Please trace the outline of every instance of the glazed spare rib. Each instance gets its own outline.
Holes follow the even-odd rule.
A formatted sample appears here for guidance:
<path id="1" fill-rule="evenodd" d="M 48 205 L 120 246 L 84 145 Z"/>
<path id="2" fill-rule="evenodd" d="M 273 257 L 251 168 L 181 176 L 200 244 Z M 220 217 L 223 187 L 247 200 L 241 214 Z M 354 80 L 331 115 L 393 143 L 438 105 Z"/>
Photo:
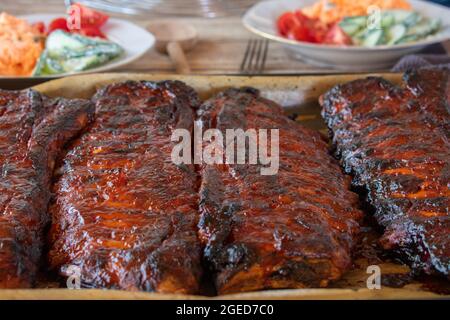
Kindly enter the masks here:
<path id="1" fill-rule="evenodd" d="M 356 242 L 361 214 L 357 208 L 358 196 L 349 191 L 350 182 L 341 171 L 338 164 L 328 153 L 327 144 L 318 133 L 306 129 L 285 116 L 280 106 L 263 98 L 253 89 L 230 89 L 205 102 L 198 111 L 199 119 L 203 125 L 203 130 L 218 128 L 226 137 L 226 129 L 279 129 L 279 172 L 274 175 L 261 175 L 261 164 L 254 165 L 244 164 L 202 165 L 200 171 L 202 180 L 200 192 L 200 237 L 205 247 L 204 258 L 214 274 L 216 288 L 219 294 L 277 288 L 324 287 L 331 281 L 339 278 L 350 266 L 352 249 Z"/>
<path id="2" fill-rule="evenodd" d="M 10 288 L 33 287 L 41 260 L 44 227 L 48 221 L 47 208 L 51 196 L 50 187 L 55 162 L 67 142 L 81 131 L 89 122 L 94 110 L 93 106 L 90 102 L 82 100 L 49 99 L 32 90 L 20 91 L 6 91 L 0 90 L 0 288 Z"/>
<path id="3" fill-rule="evenodd" d="M 50 235 L 51 249 L 49 253 L 50 265 L 66 276 L 78 268 L 82 286 L 89 287 L 152 291 L 164 293 L 196 293 L 199 289 L 201 274 L 201 249 L 197 236 L 198 210 L 197 175 L 193 165 L 175 165 L 171 160 L 171 153 L 175 143 L 171 141 L 172 132 L 176 129 L 192 130 L 194 121 L 194 110 L 198 105 L 198 98 L 194 91 L 182 82 L 127 82 L 110 85 L 99 91 L 93 99 L 96 106 L 95 120 L 89 128 L 72 146 L 63 160 L 59 178 L 54 189 L 56 195 L 50 211 L 53 219 Z"/>
<path id="4" fill-rule="evenodd" d="M 407 73 L 404 78 L 406 83 L 402 89 L 380 78 L 369 78 L 337 86 L 322 97 L 323 115 L 334 136 L 333 140 L 336 146 L 337 152 L 346 171 L 354 175 L 353 184 L 366 191 L 368 202 L 373 206 L 375 218 L 385 230 L 381 243 L 387 249 L 393 249 L 409 261 L 414 269 L 430 273 L 435 273 L 450 277 L 450 119 L 449 113 L 450 99 L 450 71 L 446 69 L 424 69 Z"/>

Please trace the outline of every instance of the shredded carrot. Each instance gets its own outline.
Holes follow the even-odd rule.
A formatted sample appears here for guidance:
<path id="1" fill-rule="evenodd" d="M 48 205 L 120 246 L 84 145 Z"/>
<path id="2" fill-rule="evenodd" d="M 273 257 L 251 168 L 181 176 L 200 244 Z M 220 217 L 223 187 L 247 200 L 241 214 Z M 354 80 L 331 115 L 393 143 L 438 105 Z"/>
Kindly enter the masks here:
<path id="1" fill-rule="evenodd" d="M 16 76 L 26 76 L 31 74 L 44 48 L 42 36 L 37 29 L 24 20 L 15 17 L 6 13 L 0 13 L 0 75 Z"/>
<path id="2" fill-rule="evenodd" d="M 411 5 L 405 0 L 321 0 L 313 5 L 302 9 L 302 12 L 310 18 L 318 19 L 325 23 L 335 23 L 346 17 L 364 15 L 368 14 L 368 8 L 371 6 L 375 6 L 381 9 L 379 10 L 397 9 L 412 10 Z"/>

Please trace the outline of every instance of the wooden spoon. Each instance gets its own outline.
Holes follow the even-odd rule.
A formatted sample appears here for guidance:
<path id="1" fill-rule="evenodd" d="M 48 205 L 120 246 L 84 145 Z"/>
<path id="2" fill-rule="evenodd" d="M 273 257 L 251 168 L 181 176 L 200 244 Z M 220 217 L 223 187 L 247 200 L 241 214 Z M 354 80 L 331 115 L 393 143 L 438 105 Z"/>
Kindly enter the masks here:
<path id="1" fill-rule="evenodd" d="M 177 21 L 168 20 L 166 21 L 156 21 L 149 24 L 146 28 L 156 37 L 156 50 L 162 53 L 168 54 L 176 68 L 177 73 L 182 74 L 187 74 L 191 72 L 190 67 L 185 55 L 185 52 L 193 48 L 197 42 L 197 31 L 193 26 Z"/>

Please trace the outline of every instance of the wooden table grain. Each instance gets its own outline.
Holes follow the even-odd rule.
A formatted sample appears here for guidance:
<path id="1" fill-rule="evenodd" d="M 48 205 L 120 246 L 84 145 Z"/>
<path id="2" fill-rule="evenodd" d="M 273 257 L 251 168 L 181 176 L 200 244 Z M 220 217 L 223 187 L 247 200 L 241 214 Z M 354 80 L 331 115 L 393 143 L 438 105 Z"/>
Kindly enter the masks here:
<path id="1" fill-rule="evenodd" d="M 246 48 L 248 39 L 254 36 L 242 26 L 240 16 L 210 19 L 206 18 L 177 18 L 194 26 L 199 34 L 199 41 L 195 48 L 186 54 L 194 74 L 238 74 L 240 64 Z M 319 74 L 342 73 L 342 71 L 314 66 L 293 58 L 289 54 L 280 44 L 271 41 L 265 70 L 264 74 Z M 54 13 L 63 15 L 65 11 L 64 0 L 43 0 L 39 1 L 29 0 L 0 0 L 0 11 L 5 11 L 17 15 L 37 13 Z M 174 73 L 174 68 L 168 57 L 152 49 L 138 60 L 114 71 L 120 72 Z M 152 20 L 164 18 L 168 20 L 172 17 L 151 16 L 140 17 L 121 15 L 112 15 L 119 18 L 127 19 L 143 27 Z M 450 46 L 447 44 L 447 51 L 450 52 Z M 364 72 L 369 70 L 360 70 Z"/>

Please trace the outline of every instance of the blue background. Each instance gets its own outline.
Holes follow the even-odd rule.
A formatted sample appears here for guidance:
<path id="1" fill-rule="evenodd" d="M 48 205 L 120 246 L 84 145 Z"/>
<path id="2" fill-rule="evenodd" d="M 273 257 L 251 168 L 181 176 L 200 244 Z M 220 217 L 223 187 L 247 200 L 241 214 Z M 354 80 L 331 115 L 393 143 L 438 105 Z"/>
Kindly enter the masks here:
<path id="1" fill-rule="evenodd" d="M 429 2 L 434 2 L 442 5 L 449 6 L 450 8 L 450 0 L 432 0 Z"/>

